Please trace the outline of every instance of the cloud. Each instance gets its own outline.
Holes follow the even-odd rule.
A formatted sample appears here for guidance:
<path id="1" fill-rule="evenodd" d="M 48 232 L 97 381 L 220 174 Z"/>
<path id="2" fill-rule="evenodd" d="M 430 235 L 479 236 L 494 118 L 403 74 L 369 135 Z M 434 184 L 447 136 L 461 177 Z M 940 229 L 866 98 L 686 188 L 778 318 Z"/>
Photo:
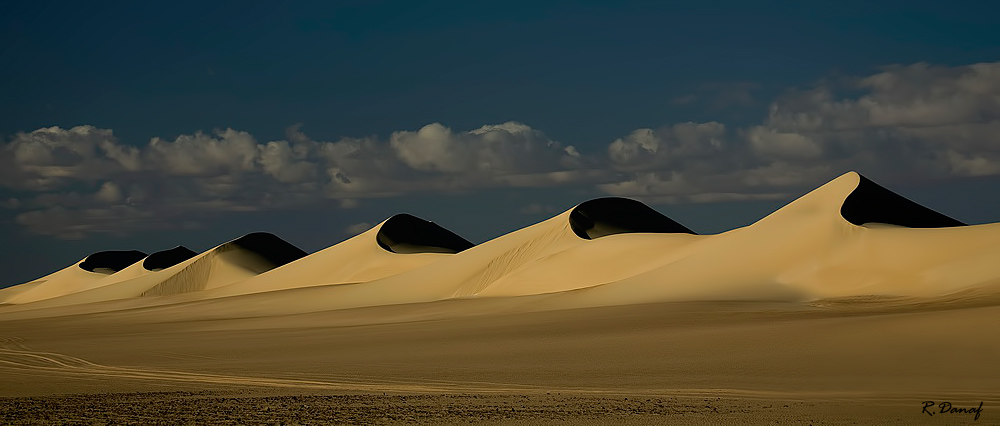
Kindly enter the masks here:
<path id="1" fill-rule="evenodd" d="M 14 210 L 20 208 L 21 204 L 20 200 L 12 197 L 7 199 L 0 202 L 0 206 L 6 209 Z"/>
<path id="2" fill-rule="evenodd" d="M 245 131 L 226 129 L 181 135 L 171 140 L 156 137 L 143 144 L 120 142 L 111 130 L 84 125 L 70 128 L 48 127 L 15 134 L 0 150 L 0 186 L 5 188 L 3 208 L 15 211 L 17 222 L 37 233 L 76 238 L 99 232 L 117 232 L 195 222 L 228 212 L 330 207 L 355 208 L 365 199 L 418 193 L 431 194 L 453 193 L 490 188 L 591 186 L 609 195 L 636 197 L 653 202 L 683 203 L 774 199 L 800 193 L 850 169 L 881 179 L 916 175 L 931 178 L 1000 175 L 1000 62 L 951 67 L 918 64 L 889 66 L 867 76 L 819 82 L 810 87 L 790 89 L 770 103 L 763 121 L 739 126 L 714 121 L 677 123 L 636 129 L 591 151 L 556 141 L 538 129 L 516 122 L 486 125 L 472 130 L 456 130 L 439 123 L 391 133 L 388 137 L 340 138 L 332 141 L 316 140 L 303 133 L 301 123 L 288 127 L 282 140 L 262 141 Z M 690 100 L 700 102 L 716 92 L 736 91 L 726 105 L 758 104 L 751 94 L 755 84 L 704 87 Z M 544 205 L 523 207 L 523 212 L 549 212 Z"/>
<path id="3" fill-rule="evenodd" d="M 92 182 L 119 172 L 137 167 L 136 154 L 134 150 L 119 146 L 111 130 L 96 128 L 92 126 L 79 126 L 67 129 L 57 127 L 41 128 L 28 133 L 19 133 L 0 151 L 0 184 L 9 187 L 34 191 L 42 191 L 57 188 L 75 180 Z"/>
<path id="4" fill-rule="evenodd" d="M 497 125 L 489 125 L 467 132 L 454 132 L 449 128 L 437 123 L 430 124 L 415 132 L 394 132 L 390 138 L 390 144 L 398 157 L 403 163 L 417 171 L 431 172 L 494 175 L 519 174 L 552 170 L 552 166 L 573 167 L 579 154 L 573 146 L 563 147 L 540 132 L 520 123 L 508 122 Z"/>
<path id="5" fill-rule="evenodd" d="M 813 159 L 820 158 L 823 153 L 822 145 L 804 134 L 779 132 L 766 126 L 757 126 L 748 130 L 747 135 L 750 146 L 758 153 L 766 157 L 789 160 L 802 159 Z"/>
<path id="6" fill-rule="evenodd" d="M 94 196 L 100 201 L 110 204 L 117 203 L 123 199 L 121 190 L 117 184 L 113 182 L 105 182 Z"/>
<path id="7" fill-rule="evenodd" d="M 141 210 L 128 206 L 115 206 L 108 208 L 90 208 L 72 209 L 57 205 L 52 207 L 24 212 L 15 217 L 16 222 L 33 232 L 44 235 L 49 235 L 64 239 L 84 239 L 88 234 L 103 233 L 118 235 L 122 235 L 134 230 L 160 226 L 158 221 L 151 212 Z M 137 226 L 140 222 L 145 222 L 145 226 Z"/>
<path id="8" fill-rule="evenodd" d="M 675 169 L 689 166 L 698 159 L 716 159 L 729 154 L 735 147 L 727 146 L 727 130 L 725 125 L 717 122 L 700 123 L 686 122 L 654 130 L 647 128 L 635 130 L 629 135 L 614 141 L 609 145 L 607 151 L 613 167 L 622 170 Z"/>
<path id="9" fill-rule="evenodd" d="M 724 130 L 720 123 L 686 123 L 656 130 L 641 129 L 610 144 L 608 153 L 614 167 L 629 173 L 624 180 L 598 185 L 605 193 L 675 202 L 702 202 L 720 199 L 760 199 L 810 188 L 849 169 L 884 178 L 919 175 L 928 178 L 993 175 L 1000 174 L 1000 63 L 984 63 L 955 67 L 920 64 L 887 66 L 877 73 L 833 83 L 824 80 L 809 88 L 790 90 L 770 104 L 767 118 L 757 125 Z"/>
<path id="10" fill-rule="evenodd" d="M 345 198 L 340 200 L 339 201 L 340 208 L 345 209 L 351 209 L 356 208 L 360 206 L 360 202 L 358 200 L 354 199 Z"/>
<path id="11" fill-rule="evenodd" d="M 372 224 L 365 222 L 360 222 L 362 223 L 357 223 L 349 225 L 344 229 L 344 233 L 351 236 L 360 234 L 372 228 L 373 226 Z"/>
<path id="12" fill-rule="evenodd" d="M 596 163 L 582 156 L 574 147 L 562 145 L 529 126 L 511 121 L 458 132 L 435 122 L 415 131 L 398 131 L 384 141 L 374 137 L 319 141 L 306 136 L 299 123 L 286 129 L 284 140 L 262 142 L 243 130 L 227 129 L 182 135 L 173 139 L 153 138 L 145 145 L 128 145 L 118 140 L 110 129 L 81 126 L 66 129 L 51 127 L 15 135 L 0 151 L 0 185 L 17 194 L 18 204 L 4 203 L 8 207 L 23 211 L 18 222 L 36 232 L 75 238 L 86 233 L 103 232 L 111 227 L 85 225 L 88 220 L 98 222 L 112 216 L 120 220 L 119 229 L 147 226 L 146 216 L 179 223 L 229 212 L 315 206 L 327 201 L 346 209 L 358 207 L 360 199 L 423 192 L 449 192 L 503 186 L 528 187 L 563 185 L 598 180 L 606 173 L 592 169 Z"/>

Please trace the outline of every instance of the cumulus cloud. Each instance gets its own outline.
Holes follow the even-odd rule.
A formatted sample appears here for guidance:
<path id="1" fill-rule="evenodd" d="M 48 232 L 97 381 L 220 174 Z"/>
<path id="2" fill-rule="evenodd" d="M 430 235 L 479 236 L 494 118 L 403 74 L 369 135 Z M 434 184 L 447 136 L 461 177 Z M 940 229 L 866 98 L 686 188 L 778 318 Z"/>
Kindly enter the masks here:
<path id="1" fill-rule="evenodd" d="M 625 180 L 599 185 L 607 193 L 670 202 L 696 202 L 717 199 L 766 198 L 811 187 L 850 169 L 880 177 L 923 175 L 928 178 L 951 176 L 978 176 L 1000 174 L 1000 63 L 985 63 L 954 67 L 933 66 L 920 63 L 906 66 L 889 66 L 874 74 L 834 83 L 824 80 L 813 87 L 788 91 L 770 104 L 767 119 L 756 125 L 724 131 L 720 123 L 684 123 L 687 137 L 677 136 L 678 124 L 657 130 L 641 129 L 610 144 L 608 155 L 616 169 L 632 172 Z"/>
<path id="2" fill-rule="evenodd" d="M 83 239 L 89 234 L 97 233 L 124 234 L 131 230 L 146 228 L 138 226 L 138 222 L 144 222 L 151 227 L 157 227 L 162 226 L 162 222 L 157 221 L 153 213 L 128 206 L 113 206 L 105 208 L 89 208 L 74 209 L 58 205 L 48 208 L 20 213 L 15 219 L 17 223 L 36 233 L 53 236 L 65 239 Z M 129 225 L 122 226 L 123 222 Z"/>
<path id="3" fill-rule="evenodd" d="M 416 131 L 396 131 L 388 139 L 347 137 L 332 141 L 314 140 L 301 131 L 301 123 L 287 128 L 285 140 L 262 142 L 243 130 L 228 129 L 182 135 L 170 140 L 154 137 L 146 145 L 129 145 L 118 140 L 111 130 L 82 125 L 68 129 L 50 127 L 15 135 L 0 152 L 0 184 L 18 195 L 15 202 L 4 202 L 5 207 L 22 211 L 17 222 L 37 232 L 75 238 L 91 232 L 104 232 L 112 227 L 86 224 L 120 222 L 117 230 L 148 226 L 144 219 L 151 215 L 164 221 L 182 223 L 181 217 L 320 204 L 328 200 L 333 207 L 356 208 L 360 199 L 418 192 L 443 192 L 502 186 L 536 187 L 584 182 L 603 175 L 584 159 L 574 147 L 560 144 L 527 125 L 509 122 L 460 132 L 434 122 Z"/>
<path id="4" fill-rule="evenodd" d="M 362 223 L 357 223 L 349 225 L 344 229 L 344 233 L 351 236 L 360 234 L 372 228 L 373 226 L 372 224 L 365 222 L 360 222 Z"/>
<path id="5" fill-rule="evenodd" d="M 114 204 L 122 200 L 122 194 L 121 190 L 117 184 L 113 182 L 105 182 L 97 192 L 94 197 L 99 201 L 109 204 Z"/>
<path id="6" fill-rule="evenodd" d="M 737 147 L 727 144 L 727 130 L 725 125 L 717 122 L 699 123 L 688 122 L 665 127 L 657 130 L 647 128 L 635 130 L 629 135 L 614 141 L 608 146 L 608 154 L 613 166 L 621 170 L 675 169 L 687 167 L 702 159 L 717 159 L 734 151 Z"/>
<path id="7" fill-rule="evenodd" d="M 262 148 L 250 133 L 230 129 L 225 129 L 210 135 L 199 132 L 192 135 L 180 135 L 173 142 L 153 137 L 144 153 L 151 166 L 175 175 L 208 176 L 215 176 L 253 171 L 257 168 L 259 155 Z"/>
<path id="8" fill-rule="evenodd" d="M 438 123 L 430 124 L 415 132 L 394 132 L 390 139 L 390 144 L 403 163 L 417 171 L 450 173 L 498 174 L 502 175 L 552 170 L 553 166 L 573 167 L 579 154 L 573 146 L 563 147 L 540 132 L 520 123 L 508 122 L 498 125 L 489 125 L 467 132 L 456 132 Z"/>
<path id="9" fill-rule="evenodd" d="M 19 133 L 4 147 L 0 161 L 0 181 L 4 186 L 35 191 L 42 191 L 57 188 L 75 180 L 91 182 L 123 170 L 128 170 L 137 166 L 135 151 L 119 146 L 111 130 L 96 128 L 92 126 L 79 126 L 67 129 L 57 127 L 41 128 L 28 133 Z"/>
<path id="10" fill-rule="evenodd" d="M 340 138 L 329 142 L 308 137 L 299 123 L 287 128 L 283 140 L 261 141 L 245 131 L 226 129 L 182 135 L 170 140 L 155 137 L 144 144 L 120 142 L 111 130 L 84 125 L 70 128 L 48 127 L 14 135 L 0 150 L 0 186 L 5 188 L 3 207 L 14 211 L 20 224 L 38 233 L 77 238 L 96 232 L 116 232 L 197 221 L 197 215 L 310 206 L 356 208 L 364 199 L 416 193 L 453 193 L 484 188 L 594 186 L 604 193 L 656 202 L 683 203 L 775 199 L 800 193 L 850 169 L 881 179 L 896 176 L 979 176 L 1000 174 L 1000 62 L 949 67 L 918 64 L 887 67 L 870 75 L 817 83 L 811 87 L 789 90 L 770 103 L 763 121 L 740 127 L 713 121 L 680 123 L 637 129 L 590 151 L 553 140 L 540 130 L 514 121 L 468 130 L 456 130 L 439 123 L 391 133 L 388 137 Z M 727 105 L 755 106 L 752 83 L 728 88 L 707 88 L 683 102 L 712 98 L 712 91 L 735 91 Z M 549 212 L 544 205 L 522 208 L 526 214 Z"/>

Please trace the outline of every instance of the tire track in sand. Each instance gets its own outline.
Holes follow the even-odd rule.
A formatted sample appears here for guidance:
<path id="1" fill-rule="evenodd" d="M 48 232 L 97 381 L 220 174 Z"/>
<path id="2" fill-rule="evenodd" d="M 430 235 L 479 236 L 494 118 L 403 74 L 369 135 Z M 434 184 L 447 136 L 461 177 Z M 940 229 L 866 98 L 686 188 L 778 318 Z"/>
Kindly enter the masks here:
<path id="1" fill-rule="evenodd" d="M 473 385 L 465 383 L 438 381 L 423 383 L 384 380 L 317 380 L 245 376 L 190 372 L 173 370 L 102 365 L 77 357 L 65 354 L 32 350 L 24 345 L 22 338 L 0 338 L 0 372 L 7 371 L 13 373 L 44 373 L 65 376 L 187 383 L 243 387 L 268 387 L 317 389 L 347 391 L 435 393 L 456 392 L 480 392 L 485 393 L 538 391 L 538 387 L 507 384 L 485 384 Z"/>

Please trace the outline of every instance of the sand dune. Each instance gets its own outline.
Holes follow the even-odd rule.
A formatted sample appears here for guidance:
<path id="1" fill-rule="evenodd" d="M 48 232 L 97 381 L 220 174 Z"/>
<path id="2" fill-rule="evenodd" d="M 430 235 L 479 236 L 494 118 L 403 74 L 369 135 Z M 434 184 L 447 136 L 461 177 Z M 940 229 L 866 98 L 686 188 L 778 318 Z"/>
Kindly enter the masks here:
<path id="1" fill-rule="evenodd" d="M 420 267 L 394 275 L 362 283 L 349 283 L 301 288 L 256 295 L 251 299 L 219 300 L 219 309 L 267 314 L 306 312 L 319 310 L 421 302 L 488 295 L 525 295 L 557 292 L 602 283 L 635 273 L 629 267 L 649 268 L 659 263 L 669 250 L 700 238 L 688 229 L 636 201 L 611 197 L 589 204 L 585 203 L 547 220 L 502 236 Z M 372 247 L 366 242 L 366 233 L 331 248 L 346 251 L 346 247 Z M 206 299 L 223 295 L 225 288 L 201 293 Z M 583 233 L 591 229 L 602 230 L 590 239 L 581 238 L 576 231 Z M 322 264 L 319 257 L 302 259 L 303 263 Z M 550 279 L 525 281 L 516 280 L 520 276 Z M 588 220 L 584 221 L 570 221 L 576 214 Z M 628 221 L 633 212 L 642 220 Z M 653 233 L 649 231 L 669 231 L 678 233 Z M 240 287 L 245 283 L 237 283 L 231 287 Z M 633 230 L 646 231 L 641 233 L 629 233 Z"/>
<path id="2" fill-rule="evenodd" d="M 887 189 L 856 173 L 848 173 L 840 178 L 847 180 L 858 179 L 858 184 L 842 202 L 840 213 L 843 218 L 854 225 L 879 224 L 885 224 L 913 228 L 931 228 L 964 226 L 964 223 L 918 204 Z"/>
<path id="3" fill-rule="evenodd" d="M 249 278 L 305 256 L 305 252 L 273 235 L 266 233 L 251 233 L 169 266 L 166 266 L 188 256 L 188 249 L 181 247 L 162 252 L 147 265 L 154 270 L 147 270 L 144 263 L 133 265 L 136 269 L 121 271 L 134 274 L 133 278 L 105 283 L 95 282 L 87 290 L 45 300 L 24 308 L 31 309 L 57 307 L 132 298 L 181 294 L 219 287 Z"/>
<path id="4" fill-rule="evenodd" d="M 551 306 L 576 307 L 687 300 L 741 300 L 798 301 L 857 296 L 935 297 L 983 286 L 1000 279 L 992 261 L 1000 252 L 1000 224 L 969 226 L 902 197 L 851 171 L 837 178 L 751 225 L 715 235 L 700 235 L 637 201 L 618 198 L 589 200 L 559 215 L 476 246 L 437 225 L 409 215 L 396 215 L 360 235 L 308 256 L 268 234 L 251 234 L 190 258 L 156 272 L 147 271 L 129 279 L 32 304 L 28 309 L 144 297 L 93 308 L 102 310 L 179 303 L 213 304 L 213 310 L 267 315 L 455 299 L 555 295 Z M 179 260 L 191 254 L 181 252 L 155 256 Z"/>
<path id="5" fill-rule="evenodd" d="M 147 255 L 139 251 L 105 251 L 92 254 L 72 265 L 61 270 L 27 283 L 0 290 L 0 304 L 22 304 L 49 299 L 86 290 L 95 283 L 114 275 L 143 259 Z"/>
<path id="6" fill-rule="evenodd" d="M 408 214 L 398 214 L 391 217 L 377 226 L 376 240 L 379 246 L 389 252 L 403 254 L 430 253 L 445 253 L 452 254 L 460 252 L 474 246 L 471 242 L 432 222 L 424 220 Z"/>
<path id="7" fill-rule="evenodd" d="M 87 271 L 108 274 L 113 274 L 133 264 L 146 257 L 145 253 L 133 250 L 131 251 L 104 251 L 92 254 L 79 263 L 79 267 Z"/>
<path id="8" fill-rule="evenodd" d="M 308 256 L 271 234 L 250 234 L 198 254 L 179 246 L 130 264 L 116 256 L 94 256 L 36 281 L 0 291 L 0 395 L 142 392 L 179 389 L 239 393 L 284 391 L 294 395 L 280 401 L 299 423 L 305 410 L 325 413 L 344 404 L 338 399 L 327 408 L 306 407 L 301 396 L 305 392 L 368 394 L 359 406 L 374 407 L 368 419 L 384 419 L 386 401 L 369 397 L 397 392 L 402 413 L 413 411 L 413 393 L 429 398 L 424 420 L 435 425 L 448 413 L 462 422 L 472 417 L 437 392 L 457 393 L 479 402 L 483 395 L 504 395 L 513 402 L 494 418 L 508 422 L 516 409 L 529 419 L 542 413 L 529 401 L 556 398 L 552 409 L 563 410 L 568 402 L 588 407 L 614 399 L 649 404 L 648 423 L 733 424 L 759 423 L 841 424 L 969 424 L 995 424 L 1000 371 L 994 358 L 1000 345 L 988 338 L 1000 306 L 1000 223 L 970 226 L 901 197 L 852 171 L 833 180 L 750 225 L 715 235 L 700 235 L 637 201 L 613 198 L 591 200 L 544 221 L 475 246 L 435 224 L 407 215 L 395 216 L 357 236 Z M 12 420 L 65 404 L 66 397 L 54 397 L 51 403 L 33 399 L 0 401 Z M 923 414 L 927 401 L 984 409 L 976 412 Z M 94 415 L 92 394 L 77 398 L 79 419 Z M 213 396 L 204 399 L 222 405 L 225 421 L 232 421 L 234 400 Z M 603 423 L 637 418 L 634 406 Z M 557 424 L 596 419 L 588 410 Z M 176 397 L 181 411 L 190 410 L 189 394 Z M 254 401 L 247 410 L 255 416 L 261 411 Z"/>
<path id="9" fill-rule="evenodd" d="M 80 291 L 88 290 L 134 279 L 179 263 L 196 255 L 196 253 L 182 246 L 179 246 L 172 249 L 156 252 L 122 270 L 96 281 L 81 287 Z"/>
<path id="10" fill-rule="evenodd" d="M 569 213 L 569 221 L 571 228 L 576 235 L 584 239 L 594 239 L 610 235 L 625 233 L 681 233 L 694 234 L 693 231 L 640 202 L 635 200 L 615 197 L 606 197 L 587 201 L 573 208 Z"/>
<path id="11" fill-rule="evenodd" d="M 677 260 L 643 274 L 573 295 L 577 303 L 592 305 L 638 303 L 671 300 L 811 300 L 830 297 L 879 295 L 932 297 L 959 291 L 999 278 L 1000 272 L 985 259 L 1000 255 L 1000 224 L 969 226 L 901 197 L 852 172 L 846 174 L 807 194 L 752 225 L 707 238 L 685 247 Z"/>
<path id="12" fill-rule="evenodd" d="M 252 233 L 228 242 L 170 268 L 171 269 L 187 263 L 182 270 L 152 287 L 142 292 L 141 296 L 155 296 L 184 293 L 220 287 L 263 273 L 303 257 L 307 253 L 271 234 L 265 233 Z"/>
<path id="13" fill-rule="evenodd" d="M 366 282 L 394 275 L 435 262 L 472 247 L 473 243 L 434 223 L 406 214 L 400 214 L 391 217 L 367 231 L 340 243 L 257 276 L 206 292 L 202 297 L 209 298 L 319 285 Z"/>
<path id="14" fill-rule="evenodd" d="M 154 253 L 142 261 L 142 268 L 145 270 L 155 272 L 171 267 L 194 257 L 198 254 L 197 253 L 183 246 L 179 246 L 174 248 Z"/>

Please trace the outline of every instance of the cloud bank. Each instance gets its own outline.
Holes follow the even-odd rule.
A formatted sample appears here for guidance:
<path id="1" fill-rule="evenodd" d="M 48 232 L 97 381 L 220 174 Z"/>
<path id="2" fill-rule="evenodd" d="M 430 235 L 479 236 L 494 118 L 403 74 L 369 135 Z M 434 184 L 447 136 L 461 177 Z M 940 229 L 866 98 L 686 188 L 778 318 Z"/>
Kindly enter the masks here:
<path id="1" fill-rule="evenodd" d="M 850 168 L 877 176 L 920 176 L 924 178 L 1000 175 L 1000 62 L 948 67 L 920 63 L 906 66 L 889 66 L 871 75 L 787 91 L 768 105 L 768 118 L 755 125 L 735 127 L 718 122 L 668 124 L 662 127 L 637 129 L 601 147 L 587 150 L 553 140 L 540 130 L 513 121 L 464 131 L 433 122 L 419 129 L 393 132 L 386 138 L 343 138 L 333 141 L 313 140 L 297 125 L 288 128 L 283 140 L 262 142 L 243 130 L 227 129 L 183 135 L 171 140 L 155 138 L 140 146 L 117 140 L 112 130 L 85 125 L 69 128 L 51 127 L 15 134 L 0 148 L 0 185 L 7 189 L 0 207 L 15 211 L 16 221 L 33 232 L 76 239 L 97 232 L 119 232 L 167 226 L 197 226 L 197 215 L 223 212 L 293 208 L 329 202 L 341 208 L 356 208 L 363 199 L 419 192 L 444 193 L 499 187 L 593 186 L 609 195 L 636 197 L 656 203 L 714 202 L 780 198 L 818 184 Z"/>

